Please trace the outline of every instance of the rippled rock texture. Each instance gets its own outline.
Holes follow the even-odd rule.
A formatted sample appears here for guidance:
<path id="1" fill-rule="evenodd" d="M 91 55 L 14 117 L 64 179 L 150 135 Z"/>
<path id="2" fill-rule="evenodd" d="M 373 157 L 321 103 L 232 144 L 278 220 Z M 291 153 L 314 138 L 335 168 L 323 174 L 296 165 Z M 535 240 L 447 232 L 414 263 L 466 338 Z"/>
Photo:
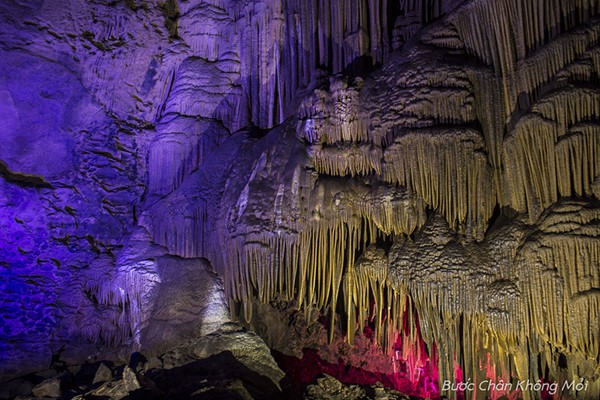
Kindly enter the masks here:
<path id="1" fill-rule="evenodd" d="M 316 350 L 323 371 L 340 363 L 385 378 L 386 384 L 419 396 L 439 396 L 444 382 L 538 382 L 585 382 L 585 391 L 568 386 L 563 394 L 585 400 L 600 395 L 600 2 L 593 0 L 422 0 L 316 0 L 209 0 L 128 1 L 22 0 L 0 5 L 0 253 L 1 375 L 6 378 L 47 367 L 54 362 L 79 363 L 89 357 L 122 359 L 135 349 L 157 353 L 218 331 L 232 316 L 258 332 L 281 357 L 297 360 Z M 475 387 L 466 397 L 541 396 L 540 391 Z"/>

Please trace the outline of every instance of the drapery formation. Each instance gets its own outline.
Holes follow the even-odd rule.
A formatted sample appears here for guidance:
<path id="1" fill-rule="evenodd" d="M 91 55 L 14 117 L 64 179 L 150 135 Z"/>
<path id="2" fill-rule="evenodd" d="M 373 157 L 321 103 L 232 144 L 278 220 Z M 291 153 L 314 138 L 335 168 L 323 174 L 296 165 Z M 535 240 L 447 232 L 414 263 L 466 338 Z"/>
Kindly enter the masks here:
<path id="1" fill-rule="evenodd" d="M 295 118 L 278 127 L 262 140 L 245 145 L 254 156 L 243 156 L 232 166 L 211 235 L 218 246 L 203 253 L 221 267 L 231 305 L 251 322 L 252 299 L 296 301 L 299 308 L 329 312 L 331 327 L 342 309 L 343 329 L 351 342 L 367 323 L 374 324 L 378 342 L 391 353 L 399 335 L 403 338 L 405 361 L 411 358 L 408 344 L 417 349 L 422 339 L 438 363 L 440 381 L 457 379 L 456 370 L 473 379 L 590 380 L 592 394 L 600 391 L 599 374 L 598 288 L 600 284 L 598 209 L 600 162 L 598 39 L 600 3 L 593 1 L 548 2 L 474 1 L 463 5 L 419 34 L 419 42 L 407 46 L 401 55 L 394 55 L 368 79 L 336 77 L 304 98 Z"/>

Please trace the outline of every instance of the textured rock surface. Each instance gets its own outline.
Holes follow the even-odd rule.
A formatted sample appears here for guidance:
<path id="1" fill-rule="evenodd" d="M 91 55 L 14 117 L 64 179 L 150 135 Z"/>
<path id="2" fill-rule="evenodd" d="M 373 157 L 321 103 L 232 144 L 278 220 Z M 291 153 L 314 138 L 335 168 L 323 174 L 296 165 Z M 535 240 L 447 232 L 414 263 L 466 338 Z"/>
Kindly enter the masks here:
<path id="1" fill-rule="evenodd" d="M 339 399 L 354 400 L 367 397 L 366 396 L 365 390 L 357 386 L 344 387 L 342 383 L 327 375 L 326 377 L 319 379 L 316 385 L 307 386 L 307 399 Z"/>
<path id="2" fill-rule="evenodd" d="M 567 390 L 566 395 L 586 399 L 600 396 L 600 242 L 600 123 L 600 3 L 595 0 L 488 1 L 254 0 L 128 1 L 24 0 L 0 3 L 0 378 L 100 357 L 123 358 L 139 348 L 154 356 L 175 347 L 193 360 L 227 350 L 259 349 L 267 364 L 243 357 L 235 362 L 280 380 L 279 372 L 258 337 L 228 329 L 226 307 L 280 352 L 299 357 L 308 346 L 333 363 L 340 348 L 353 354 L 338 357 L 352 365 L 364 354 L 364 370 L 394 377 L 396 388 L 409 381 L 414 394 L 437 396 L 442 381 L 522 380 L 557 382 L 585 379 L 586 391 Z M 102 386 L 116 397 L 129 393 L 120 375 Z M 256 396 L 236 378 L 226 382 L 242 396 Z M 473 391 L 475 398 L 500 397 L 504 392 Z M 539 393 L 524 391 L 522 396 L 535 398 Z"/>
<path id="3" fill-rule="evenodd" d="M 101 383 L 106 382 L 112 380 L 113 376 L 113 372 L 105 363 L 101 363 L 96 372 L 93 379 L 92 384 Z"/>
<path id="4" fill-rule="evenodd" d="M 38 385 L 33 388 L 32 391 L 33 395 L 37 397 L 48 397 L 57 398 L 61 396 L 60 380 L 56 379 L 50 379 L 44 381 Z"/>
<path id="5" fill-rule="evenodd" d="M 308 400 L 314 400 L 323 399 L 321 400 L 336 399 L 353 400 L 368 399 L 383 400 L 387 399 L 392 400 L 404 400 L 409 398 L 393 390 L 387 390 L 379 385 L 369 388 L 369 394 L 366 389 L 356 385 L 345 385 L 331 376 L 326 375 L 322 378 L 319 378 L 315 384 L 310 385 L 306 388 L 306 392 L 304 398 Z"/>
<path id="6" fill-rule="evenodd" d="M 70 366 L 71 372 L 59 372 L 60 367 L 28 375 L 0 386 L 0 399 L 23 399 L 56 398 L 80 399 L 99 398 L 116 400 L 123 399 L 191 399 L 195 398 L 212 399 L 283 399 L 282 386 L 287 390 L 287 382 L 283 380 L 284 374 L 278 367 L 265 343 L 254 333 L 248 331 L 239 325 L 230 323 L 222 326 L 219 330 L 200 338 L 195 338 L 171 347 L 166 353 L 157 352 L 156 356 L 147 359 L 142 353 L 132 353 L 128 364 L 107 361 Z M 293 399 L 297 394 L 289 392 Z"/>

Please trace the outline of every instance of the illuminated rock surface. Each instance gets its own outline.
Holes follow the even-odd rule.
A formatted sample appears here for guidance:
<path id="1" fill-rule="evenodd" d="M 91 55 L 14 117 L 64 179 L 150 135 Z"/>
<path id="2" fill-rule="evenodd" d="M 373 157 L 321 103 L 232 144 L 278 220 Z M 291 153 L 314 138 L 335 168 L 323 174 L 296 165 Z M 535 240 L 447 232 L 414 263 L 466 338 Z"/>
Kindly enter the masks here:
<path id="1" fill-rule="evenodd" d="M 306 396 L 377 396 L 376 382 L 419 397 L 439 397 L 444 382 L 476 382 L 466 398 L 541 397 L 540 390 L 514 390 L 522 381 L 556 383 L 568 398 L 593 399 L 600 397 L 600 6 L 597 0 L 342 1 L 258 0 L 123 1 L 25 0 L 0 4 L 0 372 L 1 381 L 51 367 L 53 373 L 4 385 L 6 397 L 34 390 L 56 393 L 56 378 L 66 387 L 64 371 L 76 365 L 112 359 L 113 379 L 92 388 L 94 370 L 86 386 L 117 399 L 136 389 L 169 397 L 225 386 L 244 399 L 287 391 L 281 367 L 293 384 L 315 383 Z M 206 385 L 169 392 L 169 382 L 209 375 L 211 362 L 219 368 L 242 368 L 243 375 L 208 377 Z M 123 367 L 133 350 L 148 356 L 150 366 L 143 371 Z M 315 378 L 325 372 L 356 388 Z M 513 387 L 492 390 L 480 383 L 511 382 Z M 262 381 L 259 389 L 246 386 L 255 379 Z M 583 379 L 585 390 L 569 384 Z M 459 398 L 463 394 L 445 390 L 443 394 Z"/>

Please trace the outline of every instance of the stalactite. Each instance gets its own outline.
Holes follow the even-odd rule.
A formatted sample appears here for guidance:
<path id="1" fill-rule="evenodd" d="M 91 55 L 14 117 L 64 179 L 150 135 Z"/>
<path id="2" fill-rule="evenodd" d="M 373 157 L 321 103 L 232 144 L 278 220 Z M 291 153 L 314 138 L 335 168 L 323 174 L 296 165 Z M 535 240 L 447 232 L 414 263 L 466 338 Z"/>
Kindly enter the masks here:
<path id="1" fill-rule="evenodd" d="M 211 1 L 189 2 L 178 2 L 179 11 L 180 15 L 177 21 L 177 33 L 190 47 L 194 55 L 213 62 L 222 59 L 225 54 L 235 54 L 235 42 L 231 36 L 235 22 L 235 16 L 237 10 L 227 10 L 231 5 L 227 2 Z"/>
<path id="2" fill-rule="evenodd" d="M 448 89 L 428 88 L 412 88 L 409 92 L 412 98 L 405 100 L 402 109 L 402 114 L 415 116 L 421 125 L 424 121 L 431 120 L 431 124 L 456 124 L 474 121 L 475 117 L 474 109 L 473 105 L 474 99 L 470 92 L 466 90 Z M 405 126 L 410 128 L 410 123 Z"/>
<path id="3" fill-rule="evenodd" d="M 169 95 L 164 107 L 164 115 L 176 114 L 198 118 L 214 119 L 221 122 L 231 130 L 237 130 L 244 121 L 238 121 L 239 117 L 236 113 L 240 108 L 242 100 L 242 89 L 237 85 L 232 85 L 232 82 L 236 82 L 240 79 L 241 67 L 239 61 L 233 59 L 229 59 L 217 62 L 212 62 L 196 57 L 187 57 L 180 65 L 175 75 Z"/>
<path id="4" fill-rule="evenodd" d="M 578 123 L 582 121 L 592 120 L 600 118 L 599 97 L 597 90 L 573 88 L 569 91 L 559 91 L 540 100 L 532 106 L 532 112 L 539 114 L 528 114 L 521 118 L 510 133 L 504 145 L 505 182 L 511 197 L 504 200 L 518 211 L 527 212 L 533 221 L 542 211 L 558 200 L 559 194 L 563 196 L 591 194 L 591 187 L 598 174 L 598 129 L 594 124 Z"/>
<path id="5" fill-rule="evenodd" d="M 365 118 L 360 107 L 359 97 L 359 93 L 356 87 L 362 86 L 362 82 L 358 78 L 353 86 L 348 86 L 347 82 L 343 80 L 332 80 L 330 90 L 332 94 L 332 103 L 331 126 L 324 135 L 326 143 L 330 144 L 338 142 L 357 142 L 369 140 L 368 127 L 368 119 Z"/>
<path id="6" fill-rule="evenodd" d="M 397 137 L 392 145 L 385 150 L 384 177 L 386 181 L 399 183 L 420 196 L 432 207 L 439 210 L 446 218 L 452 227 L 456 228 L 467 221 L 472 224 L 474 237 L 482 239 L 495 204 L 495 196 L 492 180 L 491 169 L 487 161 L 487 157 L 482 153 L 483 143 L 478 132 L 470 130 L 457 131 L 453 130 L 443 131 L 422 130 L 424 131 L 409 131 L 405 135 Z"/>
<path id="7" fill-rule="evenodd" d="M 313 154 L 313 161 L 317 172 L 328 175 L 339 176 L 345 176 L 349 175 L 353 177 L 357 175 L 366 175 L 370 173 L 380 174 L 381 170 L 381 156 L 379 150 L 369 145 L 352 145 L 341 147 L 343 148 L 325 146 L 316 149 Z"/>
<path id="8" fill-rule="evenodd" d="M 528 213 L 533 220 L 557 198 L 557 171 L 553 148 L 556 141 L 556 128 L 552 123 L 533 116 L 526 116 L 521 119 L 520 123 L 515 126 L 512 136 L 505 141 L 505 149 L 506 181 L 510 188 L 511 198 L 507 200 L 516 210 Z"/>
<path id="9" fill-rule="evenodd" d="M 349 268 L 344 277 L 344 293 L 348 339 L 352 344 L 355 332 L 361 332 L 368 320 L 375 326 L 375 337 L 394 362 L 401 360 L 409 369 L 407 373 L 412 381 L 417 382 L 422 368 L 423 350 L 419 345 L 422 332 L 427 335 L 423 337 L 429 348 L 429 357 L 433 356 L 432 349 L 437 348 L 439 357 L 439 379 L 453 381 L 455 377 L 454 365 L 459 364 L 462 370 L 478 382 L 486 378 L 496 382 L 502 379 L 510 383 L 512 367 L 511 358 L 505 347 L 506 343 L 496 331 L 486 327 L 486 320 L 483 313 L 478 313 L 476 305 L 471 310 L 463 308 L 470 301 L 448 298 L 447 294 L 466 294 L 475 282 L 465 282 L 460 279 L 461 273 L 449 265 L 446 275 L 425 268 L 421 270 L 431 278 L 415 285 L 415 276 L 408 275 L 404 278 L 396 273 L 399 266 L 397 260 L 392 261 L 384 251 L 371 246 L 367 248 L 353 268 Z M 501 391 L 484 391 L 475 394 L 479 396 L 492 394 L 497 397 L 508 392 Z M 399 244 L 389 254 L 397 255 L 406 250 Z M 398 336 L 403 346 L 394 350 L 393 344 Z M 414 319 L 413 315 L 419 315 L 418 321 Z M 415 266 L 406 265 L 410 270 Z"/>
<path id="10" fill-rule="evenodd" d="M 224 260 L 232 263 L 226 265 L 225 275 L 232 286 L 226 287 L 226 294 L 231 300 L 242 304 L 245 318 L 250 321 L 251 297 L 255 295 L 263 302 L 268 302 L 279 296 L 289 299 L 296 298 L 300 307 L 308 308 L 315 306 L 318 310 L 335 309 L 341 282 L 343 267 L 352 265 L 354 259 L 348 255 L 353 249 L 360 246 L 361 234 L 358 226 L 341 222 L 329 224 L 315 224 L 293 238 L 268 235 L 259 235 L 247 236 L 242 243 L 233 243 Z"/>
<path id="11" fill-rule="evenodd" d="M 561 169 L 563 174 L 558 182 L 558 190 L 561 195 L 566 197 L 575 194 L 579 196 L 593 193 L 592 183 L 597 180 L 600 175 L 600 166 L 598 160 L 600 153 L 600 142 L 598 138 L 600 135 L 600 129 L 597 125 L 591 124 L 580 124 L 570 129 L 569 134 L 562 137 L 556 145 L 556 164 L 565 168 Z"/>
<path id="12" fill-rule="evenodd" d="M 336 187 L 336 180 L 326 180 L 313 182 L 315 186 L 304 196 L 298 206 L 304 217 L 281 221 L 282 225 L 278 232 L 245 232 L 230 241 L 222 250 L 223 257 L 221 262 L 226 282 L 226 294 L 232 303 L 241 305 L 241 312 L 247 320 L 251 319 L 251 297 L 256 297 L 263 302 L 268 302 L 276 298 L 296 299 L 299 307 L 309 312 L 313 307 L 322 312 L 330 310 L 332 328 L 344 271 L 353 270 L 356 249 L 364 249 L 376 240 L 378 235 L 397 233 L 411 233 L 425 222 L 425 204 L 417 198 L 398 189 L 386 188 L 374 189 L 365 185 L 355 184 L 354 189 L 341 196 Z M 274 199 L 274 219 L 278 219 L 276 211 L 292 203 L 303 190 L 295 189 L 290 190 L 280 186 Z M 253 206 L 246 205 L 231 214 L 239 227 L 239 219 L 253 214 Z M 301 185 L 311 184 L 299 177 Z M 380 289 L 377 296 L 384 296 L 384 289 Z M 261 179 L 257 173 L 250 179 Z M 393 321 L 387 313 L 386 320 Z M 383 337 L 383 331 L 377 335 Z M 368 277 L 363 274 L 360 279 Z M 379 287 L 372 282 L 374 288 Z"/>
<path id="13" fill-rule="evenodd" d="M 425 224 L 426 218 L 426 203 L 421 199 L 409 193 L 404 192 L 397 188 L 387 188 L 383 189 L 372 190 L 369 196 L 365 197 L 363 201 L 357 202 L 356 206 L 361 217 L 373 222 L 379 230 L 387 235 L 394 234 L 410 234 Z"/>
<path id="14" fill-rule="evenodd" d="M 367 154 L 365 150 L 369 147 L 363 145 L 370 141 L 369 120 L 361 107 L 359 91 L 363 83 L 360 78 L 356 78 L 350 86 L 346 79 L 331 78 L 329 91 L 316 90 L 314 94 L 306 98 L 301 105 L 297 113 L 299 121 L 296 135 L 310 143 L 323 143 L 327 145 L 337 144 L 340 148 L 353 149 L 348 143 L 359 143 L 358 148 L 365 154 L 357 159 L 358 163 Z M 376 149 L 367 157 L 371 159 L 368 164 L 379 163 L 375 158 Z M 318 151 L 314 154 L 317 158 L 328 157 L 323 151 Z M 343 171 L 354 166 L 349 164 L 347 168 L 342 168 Z M 320 166 L 325 167 L 327 163 Z M 319 166 L 319 159 L 316 163 Z"/>
<path id="15" fill-rule="evenodd" d="M 374 62 L 382 62 L 388 55 L 388 39 L 387 18 L 381 2 L 368 0 L 323 0 L 312 2 L 288 0 L 271 2 L 260 2 L 255 6 L 246 2 L 240 2 L 228 14 L 220 6 L 200 5 L 190 8 L 182 7 L 182 35 L 190 34 L 198 23 L 194 15 L 209 12 L 214 21 L 222 21 L 214 30 L 218 36 L 226 35 L 230 25 L 241 32 L 241 41 L 233 43 L 234 50 L 239 56 L 244 92 L 248 99 L 247 106 L 249 120 L 261 128 L 270 128 L 284 121 L 289 112 L 288 108 L 300 89 L 304 89 L 311 84 L 320 69 L 325 68 L 337 73 L 371 68 Z M 192 41 L 193 51 L 204 57 L 215 57 L 224 51 L 222 41 L 200 39 L 206 37 L 208 27 L 202 26 L 197 40 Z M 359 57 L 372 58 L 365 61 L 365 66 L 353 65 Z"/>
<path id="16" fill-rule="evenodd" d="M 423 43 L 442 48 L 453 49 L 458 50 L 463 49 L 464 45 L 459 36 L 455 27 L 451 25 L 433 25 L 428 31 L 423 33 L 420 37 L 420 39 Z"/>
<path id="17" fill-rule="evenodd" d="M 483 70 L 466 69 L 465 74 L 472 85 L 475 99 L 475 111 L 482 130 L 482 134 L 485 141 L 485 151 L 492 169 L 494 190 L 496 194 L 497 198 L 502 198 L 505 190 L 502 184 L 501 176 L 502 166 L 502 148 L 505 126 L 507 115 L 504 108 L 499 105 L 504 97 L 501 81 L 495 78 L 491 72 Z"/>
<path id="18" fill-rule="evenodd" d="M 568 130 L 568 127 L 582 121 L 600 119 L 600 90 L 578 87 L 570 87 L 563 90 L 555 92 L 541 99 L 532 106 L 532 112 L 540 114 L 543 118 L 552 120 L 556 122 L 559 135 Z"/>
<path id="19" fill-rule="evenodd" d="M 394 74 L 394 69 L 398 69 L 398 65 L 390 65 L 388 71 L 384 65 L 381 77 L 377 79 L 377 84 L 369 94 L 376 97 L 381 108 L 372 114 L 371 122 L 376 128 L 371 130 L 370 134 L 372 142 L 378 145 L 387 145 L 389 135 L 394 135 L 403 128 L 418 128 L 443 124 L 455 125 L 468 124 L 476 120 L 477 103 L 473 94 L 473 85 L 465 74 L 465 69 L 451 66 L 442 68 L 431 67 L 423 55 L 417 55 L 414 60 L 407 64 L 402 74 Z M 369 101 L 364 101 L 367 110 Z"/>
<path id="20" fill-rule="evenodd" d="M 355 114 L 351 114 L 339 114 L 334 116 L 339 119 L 339 124 L 334 124 L 325 136 L 326 142 L 328 144 L 333 144 L 337 142 L 357 142 L 369 140 L 367 124 L 367 120 L 355 120 L 354 117 Z"/>
<path id="21" fill-rule="evenodd" d="M 392 48 L 397 49 L 409 39 L 415 35 L 422 26 L 442 16 L 443 14 L 452 9 L 460 2 L 458 1 L 422 0 L 409 0 L 407 1 L 398 1 L 397 5 L 400 14 L 395 21 L 392 37 Z"/>
<path id="22" fill-rule="evenodd" d="M 598 325 L 600 299 L 596 290 L 600 284 L 600 272 L 597 267 L 600 257 L 597 237 L 600 233 L 596 222 L 599 214 L 597 208 L 589 208 L 577 202 L 564 202 L 553 207 L 542 216 L 537 224 L 537 229 L 519 252 L 516 262 L 520 281 L 529 282 L 524 289 L 526 295 L 523 313 L 525 333 L 529 338 L 539 337 L 544 345 L 540 348 L 539 344 L 531 340 L 529 344 L 530 351 L 543 353 L 545 366 L 550 367 L 556 377 L 557 372 L 554 361 L 554 354 L 561 354 L 566 357 L 567 379 L 577 379 L 581 376 L 597 374 L 600 354 L 600 331 Z M 592 387 L 591 394 L 599 391 L 598 387 Z"/>
<path id="23" fill-rule="evenodd" d="M 591 323 L 598 320 L 598 278 L 597 209 L 570 204 L 561 197 L 596 197 L 599 178 L 599 92 L 586 84 L 597 80 L 600 62 L 598 23 L 585 23 L 600 10 L 599 1 L 474 1 L 464 3 L 456 12 L 421 35 L 419 43 L 365 81 L 337 76 L 305 98 L 297 111 L 294 133 L 286 124 L 251 148 L 243 166 L 229 170 L 243 178 L 228 180 L 216 233 L 204 222 L 206 205 L 199 200 L 195 216 L 168 229 L 157 221 L 154 240 L 185 256 L 207 255 L 224 274 L 226 294 L 235 311 L 251 322 L 253 298 L 265 303 L 278 299 L 293 301 L 308 314 L 317 311 L 331 316 L 329 323 L 334 328 L 338 303 L 343 303 L 349 343 L 369 325 L 375 329 L 375 340 L 395 361 L 406 360 L 411 378 L 417 376 L 425 354 L 438 363 L 440 380 L 504 381 L 597 377 L 600 334 Z M 378 49 L 382 25 L 373 3 L 330 1 L 278 3 L 262 14 L 248 8 L 238 11 L 244 34 L 253 44 L 242 52 L 252 120 L 265 127 L 282 121 L 285 104 L 316 70 L 316 59 L 341 69 L 360 52 Z M 506 206 L 511 212 L 501 211 L 489 238 L 484 238 L 494 211 Z M 453 59 L 465 53 L 479 57 L 479 62 L 454 64 Z M 211 236 L 220 244 L 199 251 L 196 243 Z M 472 396 L 497 398 L 509 392 L 485 393 L 478 389 Z M 377 238 L 393 243 L 390 250 L 376 247 Z M 275 40 L 261 33 L 272 24 Z M 556 366 L 562 356 L 567 357 L 567 369 Z M 317 14 L 317 26 L 304 24 Z"/>
<path id="24" fill-rule="evenodd" d="M 566 1 L 554 0 L 550 1 L 540 0 L 526 2 L 504 0 L 491 3 L 480 1 L 476 1 L 466 4 L 453 14 L 451 22 L 457 29 L 461 38 L 465 41 L 467 50 L 481 58 L 487 65 L 492 65 L 497 73 L 507 77 L 516 66 L 517 62 L 524 59 L 528 53 L 540 47 L 560 33 L 557 28 L 564 24 L 563 31 L 567 31 L 600 12 L 600 3 L 596 0 L 574 0 Z M 513 21 L 509 26 L 502 21 Z"/>
<path id="25" fill-rule="evenodd" d="M 576 29 L 572 32 L 561 35 L 540 49 L 527 55 L 527 57 L 518 62 L 513 73 L 509 76 L 510 97 L 513 107 L 519 94 L 523 92 L 531 94 L 542 85 L 551 81 L 562 70 L 582 59 L 592 49 L 598 45 L 600 36 L 600 27 L 593 25 Z"/>
<path id="26" fill-rule="evenodd" d="M 149 166 L 149 191 L 154 194 L 163 195 L 170 193 L 178 187 L 187 175 L 197 168 L 198 160 L 198 139 L 185 134 L 178 135 L 166 135 L 156 138 L 154 143 L 149 152 L 149 158 L 148 162 Z"/>
<path id="27" fill-rule="evenodd" d="M 132 338 L 139 344 L 140 332 L 143 323 L 147 320 L 150 311 L 147 298 L 154 286 L 161 282 L 156 270 L 156 265 L 153 259 L 133 262 L 125 262 L 115 271 L 110 271 L 110 273 L 96 272 L 97 276 L 91 276 L 86 284 L 86 290 L 94 296 L 99 305 L 99 315 L 84 315 L 85 322 L 83 332 L 89 340 L 103 342 L 109 347 L 123 342 L 128 339 Z"/>
<path id="28" fill-rule="evenodd" d="M 172 214 L 165 214 L 149 215 L 145 217 L 143 223 L 152 233 L 153 239 L 156 243 L 166 247 L 171 254 L 176 254 L 182 257 L 190 258 L 207 256 L 207 248 L 208 232 L 210 232 L 210 226 L 208 220 L 208 210 L 206 201 L 201 198 L 196 198 L 195 203 L 184 209 L 170 210 Z"/>
<path id="29" fill-rule="evenodd" d="M 437 348 L 440 380 L 454 381 L 456 367 L 478 383 L 486 379 L 496 382 L 543 378 L 559 379 L 557 369 L 545 376 L 543 371 L 556 362 L 557 351 L 568 353 L 573 365 L 587 365 L 585 359 L 598 354 L 598 335 L 589 324 L 598 318 L 597 300 L 593 293 L 600 275 L 594 267 L 599 256 L 594 221 L 598 218 L 597 210 L 564 203 L 539 225 L 546 235 L 518 249 L 524 234 L 497 232 L 498 237 L 509 237 L 508 242 L 499 242 L 495 236 L 479 244 L 471 242 L 461 245 L 444 217 L 439 216 L 430 221 L 417 236 L 416 244 L 409 238 L 395 241 L 388 254 L 374 246 L 374 238 L 383 233 L 375 222 L 378 207 L 390 205 L 373 205 L 368 196 L 363 198 L 358 186 L 341 198 L 332 181 L 321 183 L 304 202 L 312 205 L 308 209 L 318 210 L 304 227 L 296 226 L 299 233 L 255 233 L 237 237 L 225 260 L 227 292 L 233 302 L 241 303 L 246 318 L 251 319 L 251 296 L 267 302 L 277 298 L 296 299 L 299 307 L 333 313 L 341 289 L 346 317 L 346 328 L 349 341 L 369 323 L 375 328 L 375 338 L 395 361 L 402 360 L 409 365 L 409 374 L 415 374 L 423 355 L 418 340 L 424 340 L 429 350 Z M 539 311 L 540 296 L 553 296 L 562 292 L 570 313 L 564 314 L 562 306 L 553 309 L 550 319 Z M 542 265 L 557 265 L 559 261 L 564 267 L 563 279 L 572 285 L 569 293 L 555 279 L 539 270 Z M 492 263 L 478 259 L 490 252 L 500 252 L 506 260 L 500 272 Z M 540 256 L 538 267 L 520 265 L 533 259 L 526 254 L 531 251 Z M 508 391 L 478 391 L 472 397 L 506 395 Z M 586 372 L 570 371 L 572 379 L 593 376 L 594 368 Z M 564 232 L 576 231 L 582 238 L 566 243 Z M 397 354 L 392 346 L 399 336 L 405 345 Z M 374 198 L 398 197 L 398 193 L 382 194 L 375 189 Z M 512 280 L 518 272 L 536 275 Z M 531 248 L 531 243 L 539 243 L 546 253 Z M 276 202 L 286 204 L 286 190 L 277 189 L 285 195 Z M 539 354 L 540 363 L 531 359 L 530 354 Z M 574 302 L 569 294 L 581 292 Z M 326 204 L 336 205 L 336 211 L 326 208 Z M 356 248 L 362 256 L 354 262 Z M 472 265 L 479 265 L 478 271 L 472 271 Z M 563 323 L 549 324 L 555 318 Z M 531 393 L 523 393 L 524 398 L 531 398 Z M 515 261 L 518 252 L 524 255 Z M 572 213 L 563 218 L 561 213 Z M 579 270 L 573 278 L 573 269 Z M 552 235 L 562 235 L 555 240 Z"/>

